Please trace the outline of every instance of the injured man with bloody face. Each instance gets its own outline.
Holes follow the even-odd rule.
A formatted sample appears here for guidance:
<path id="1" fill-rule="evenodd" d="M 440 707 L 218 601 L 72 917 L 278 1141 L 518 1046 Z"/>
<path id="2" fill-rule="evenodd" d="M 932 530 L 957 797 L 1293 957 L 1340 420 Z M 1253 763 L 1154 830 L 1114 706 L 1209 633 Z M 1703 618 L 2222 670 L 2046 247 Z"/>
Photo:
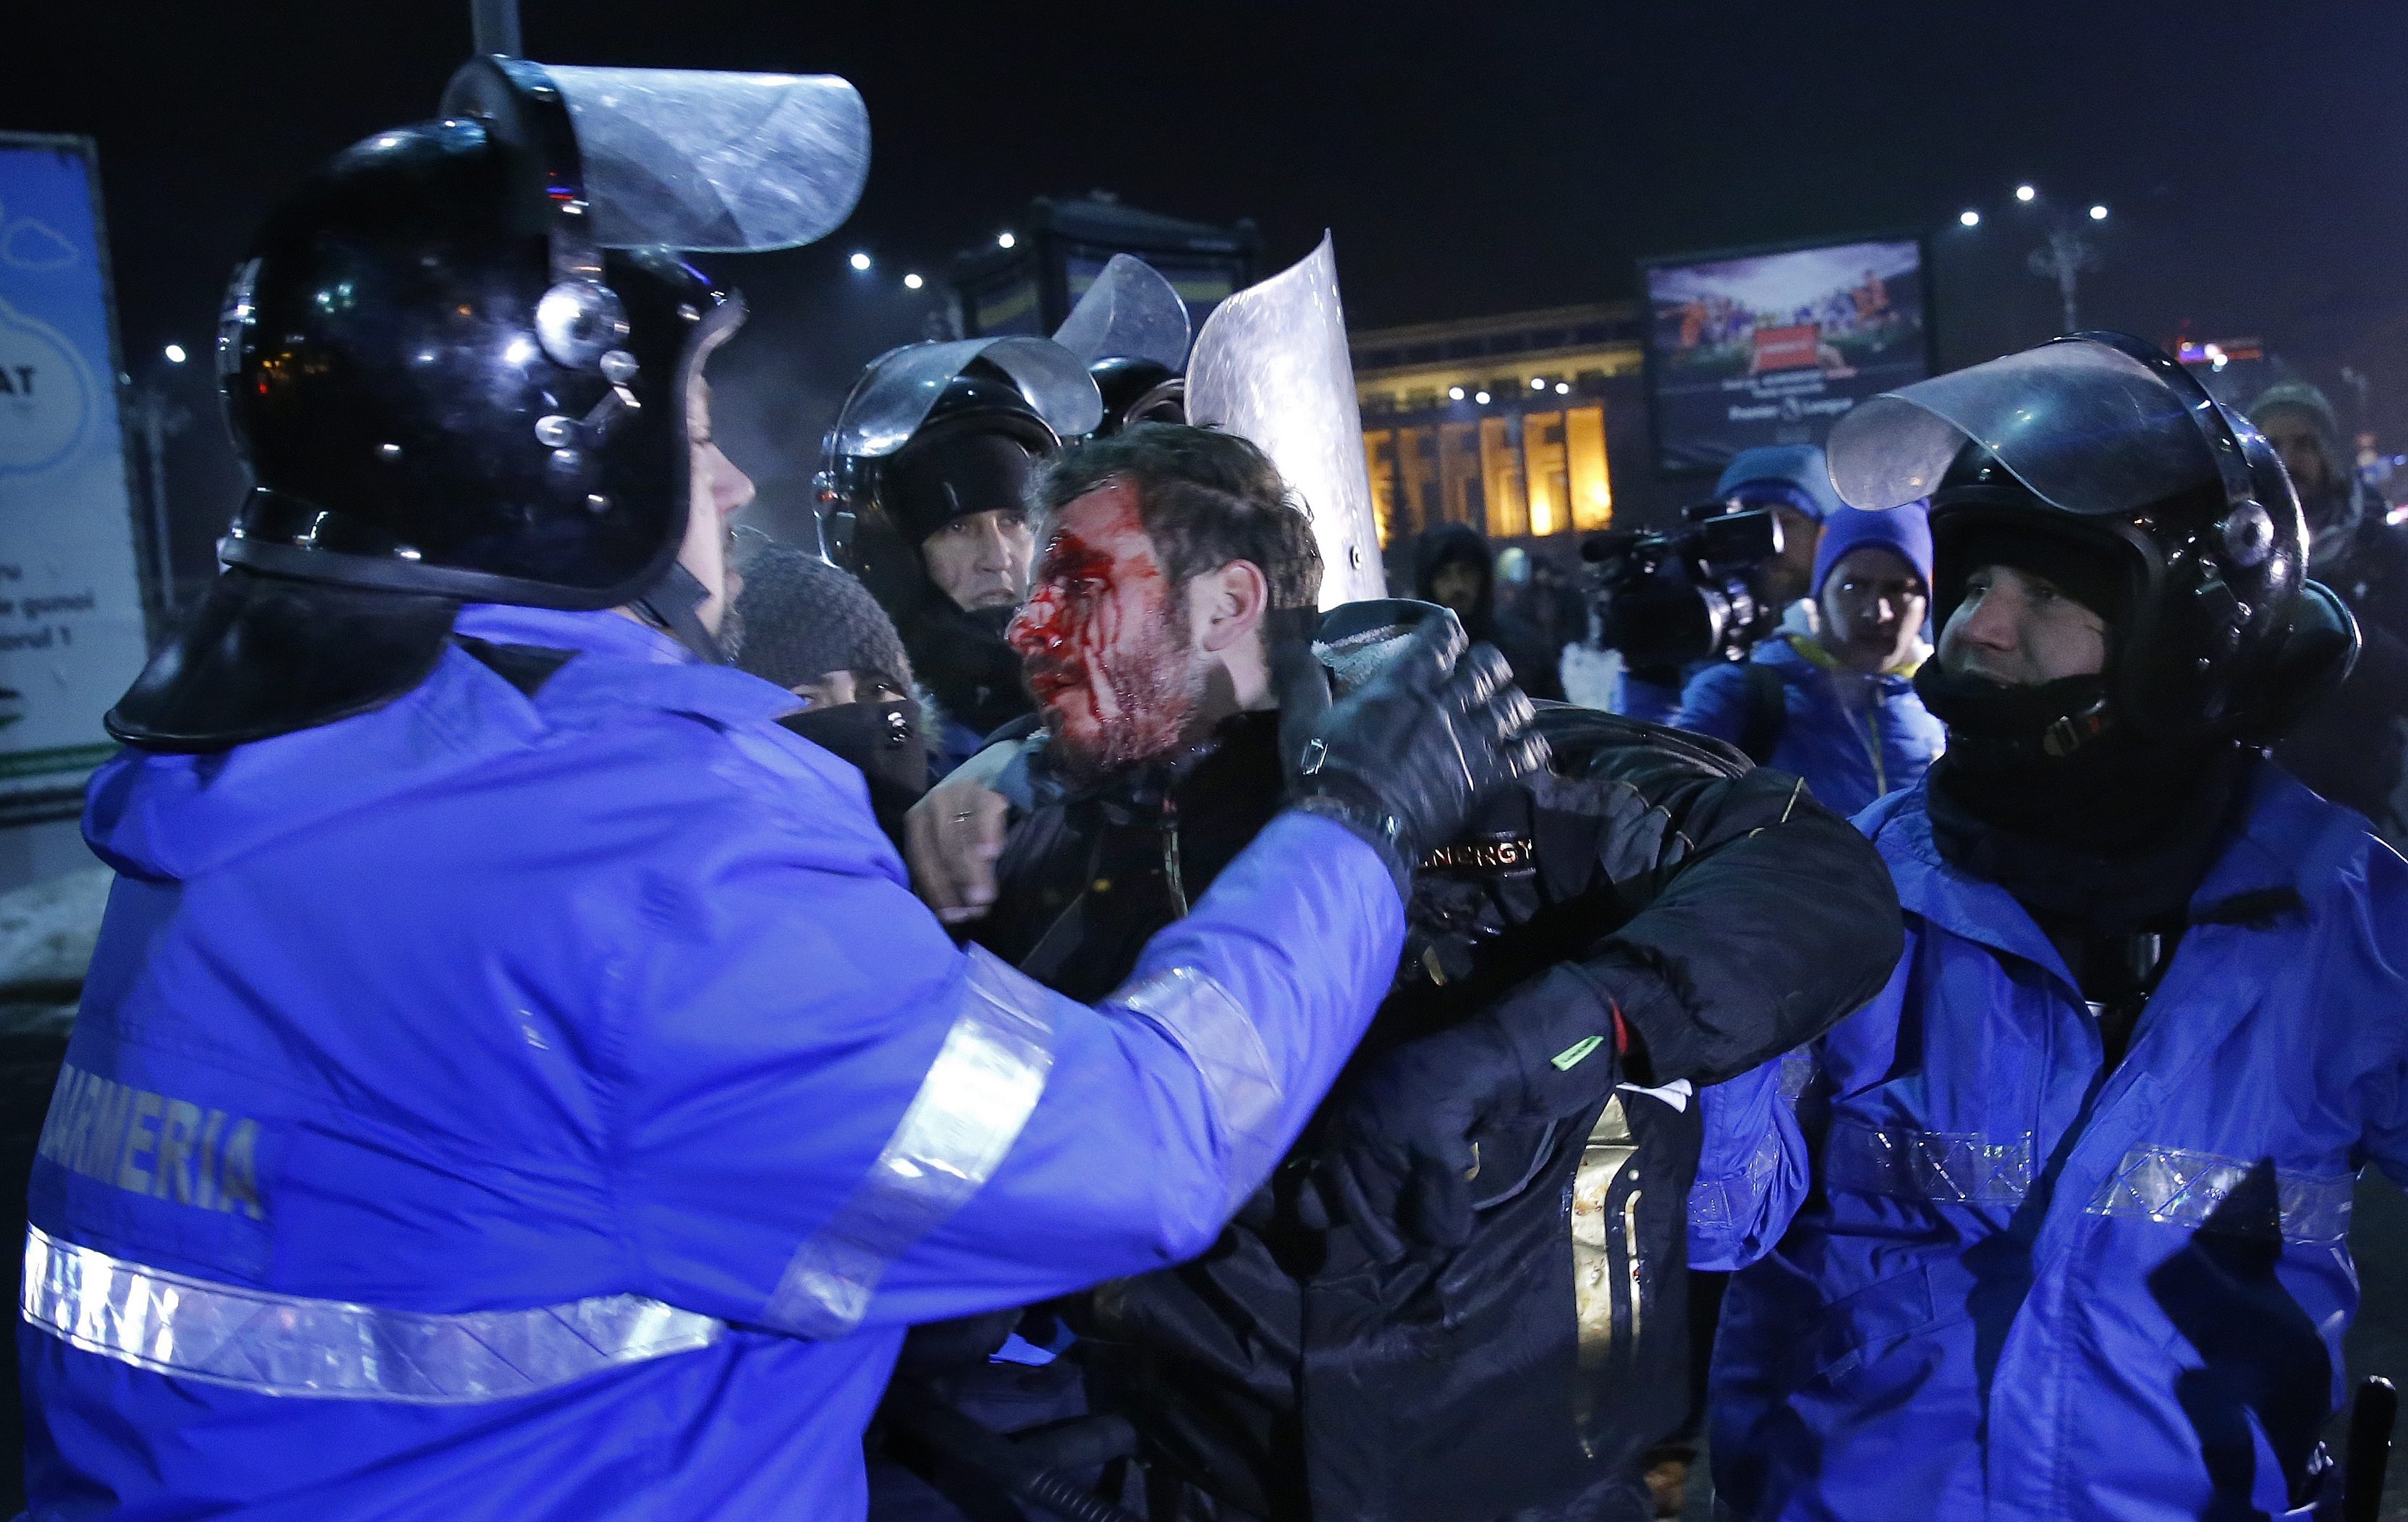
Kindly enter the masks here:
<path id="1" fill-rule="evenodd" d="M 1125 1417 L 1139 1434 L 1150 1515 L 1181 1522 L 1270 1517 L 1582 1519 L 1646 1514 L 1641 1458 L 1689 1406 L 1685 1265 L 1731 1268 L 1768 1246 L 1759 1225 L 1784 1207 L 1779 1147 L 1776 1056 L 1864 1002 L 1896 959 L 1896 902 L 1867 842 L 1788 777 L 1674 732 L 1558 704 L 1540 711 L 1554 765 L 1508 789 L 1410 874 L 1406 950 L 1369 1036 L 1284 1162 L 1206 1255 L 1034 1314 L 1020 1333 L 1077 1370 L 1087 1407 Z M 1253 443 L 1214 430 L 1147 423 L 1049 460 L 1031 490 L 1038 549 L 1030 595 L 1010 630 L 1046 730 L 981 756 L 914 807 L 907 828 L 916 885 L 986 949 L 1063 993 L 1110 993 L 1128 977 L 1147 937 L 1180 922 L 1272 815 L 1309 746 L 1282 733 L 1401 661 L 1418 621 L 1453 616 L 1427 604 L 1379 600 L 1317 612 L 1322 558 L 1305 507 Z M 940 1397 L 991 1426 L 1028 1423 L 1027 1378 L 977 1359 L 930 1380 L 917 1332 L 892 1410 Z M 1319 931 L 1297 925 L 1292 954 L 1318 955 Z M 1243 1048 L 1215 1054 L 1234 1074 L 1254 1071 Z M 1212 1011 L 1163 1012 L 1218 1030 Z"/>
<path id="2" fill-rule="evenodd" d="M 1052 515 L 1030 595 L 1007 631 L 1053 741 L 1054 758 L 1068 775 L 1089 779 L 1168 753 L 1183 740 L 1240 709 L 1265 705 L 1268 686 L 1258 643 L 1240 643 L 1261 623 L 1268 588 L 1259 568 L 1239 561 L 1184 581 L 1174 581 L 1145 528 L 1135 486 L 1114 478 L 1075 499 Z"/>

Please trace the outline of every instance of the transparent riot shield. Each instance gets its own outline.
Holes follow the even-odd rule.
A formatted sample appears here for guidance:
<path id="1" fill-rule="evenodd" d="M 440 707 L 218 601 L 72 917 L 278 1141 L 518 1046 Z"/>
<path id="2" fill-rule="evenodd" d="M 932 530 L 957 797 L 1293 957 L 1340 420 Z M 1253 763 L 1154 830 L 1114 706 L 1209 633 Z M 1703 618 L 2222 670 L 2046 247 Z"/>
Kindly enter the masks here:
<path id="1" fill-rule="evenodd" d="M 1387 595 L 1331 240 L 1327 235 L 1304 261 L 1225 300 L 1205 321 L 1189 358 L 1185 405 L 1190 421 L 1236 433 L 1262 448 L 1302 499 L 1312 521 L 1325 567 L 1319 603 L 1324 609 Z"/>

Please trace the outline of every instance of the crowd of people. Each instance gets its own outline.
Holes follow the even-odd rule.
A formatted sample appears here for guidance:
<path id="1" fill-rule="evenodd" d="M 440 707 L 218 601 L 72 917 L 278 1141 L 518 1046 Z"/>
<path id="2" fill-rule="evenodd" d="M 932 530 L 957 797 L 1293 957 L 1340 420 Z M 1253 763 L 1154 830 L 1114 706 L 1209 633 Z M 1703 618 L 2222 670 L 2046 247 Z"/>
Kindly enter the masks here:
<path id="1" fill-rule="evenodd" d="M 33 1516 L 1066 1518 L 1085 1522 L 1620 1522 L 1670 1514 L 1702 1430 L 1721 1515 L 1750 1519 L 2329 1515 L 2343 1471 L 2318 1441 L 2343 1392 L 2351 1187 L 2370 1164 L 2408 1184 L 2408 866 L 2383 840 L 2402 808 L 2401 534 L 2358 491 L 2321 397 L 2280 387 L 2244 415 L 2138 339 L 2072 335 L 1865 403 L 1819 447 L 1749 452 L 1716 487 L 1785 529 L 1757 590 L 1782 616 L 1742 659 L 1628 672 L 1618 713 L 1559 701 L 1582 600 L 1554 574 L 1507 609 L 1490 545 L 1458 525 L 1415 547 L 1415 597 L 1325 604 L 1326 531 L 1262 440 L 1183 421 L 1175 374 L 1039 338 L 922 343 L 872 360 L 826 439 L 822 545 L 749 544 L 727 530 L 752 489 L 711 438 L 706 365 L 743 306 L 686 263 L 590 239 L 580 144 L 617 106 L 487 64 L 457 119 L 394 129 L 337 158 L 275 213 L 221 335 L 231 420 L 257 473 L 208 596 L 108 717 L 126 748 L 93 778 L 86 838 L 118 877 L 33 1170 L 20 1344 Z"/>

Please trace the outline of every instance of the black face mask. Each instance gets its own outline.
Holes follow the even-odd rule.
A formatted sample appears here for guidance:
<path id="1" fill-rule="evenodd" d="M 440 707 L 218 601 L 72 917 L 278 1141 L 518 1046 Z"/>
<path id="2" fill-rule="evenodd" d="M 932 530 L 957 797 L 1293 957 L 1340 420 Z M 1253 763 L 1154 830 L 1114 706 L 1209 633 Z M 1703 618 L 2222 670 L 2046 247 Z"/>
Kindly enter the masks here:
<path id="1" fill-rule="evenodd" d="M 879 704 L 858 703 L 812 707 L 780 719 L 780 724 L 860 770 L 867 783 L 872 809 L 883 830 L 896 841 L 901 840 L 903 816 L 926 789 L 928 767 L 917 701 L 906 698 Z"/>
<path id="2" fill-rule="evenodd" d="M 1928 708 L 1949 727 L 1949 746 L 1930 772 L 1927 797 L 1936 846 L 1952 865 L 2005 888 L 2028 907 L 2122 931 L 2181 909 L 2220 847 L 2231 805 L 2245 775 L 2247 755 L 2234 743 L 2178 744 L 2147 740 L 2108 720 L 2101 678 L 2085 676 L 2025 688 L 1941 671 L 1934 661 L 1918 673 L 1916 687 Z"/>

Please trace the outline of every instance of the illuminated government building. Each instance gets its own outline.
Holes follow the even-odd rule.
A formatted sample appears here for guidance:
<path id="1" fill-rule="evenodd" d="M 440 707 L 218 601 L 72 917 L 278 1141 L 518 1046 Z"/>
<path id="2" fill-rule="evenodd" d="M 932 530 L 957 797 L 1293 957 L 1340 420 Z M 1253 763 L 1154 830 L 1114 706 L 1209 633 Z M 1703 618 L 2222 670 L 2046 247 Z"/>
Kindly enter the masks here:
<path id="1" fill-rule="evenodd" d="M 1661 519 L 1684 497 L 1681 489 L 1654 476 L 1641 372 L 1642 326 L 1638 305 L 1625 300 L 1354 333 L 1351 345 L 1374 503 L 1395 573 L 1414 534 L 1443 521 L 1473 524 L 1499 544 L 1520 543 L 1568 558 L 1581 534 L 1622 521 Z M 1052 333 L 1114 251 L 1143 257 L 1174 281 L 1197 326 L 1220 300 L 1261 277 L 1259 235 L 1250 221 L 1223 226 L 1162 216 L 1101 193 L 1033 201 L 1015 220 L 1016 237 L 963 250 L 955 258 L 953 281 L 964 334 Z"/>
<path id="2" fill-rule="evenodd" d="M 1446 522 L 1470 523 L 1501 543 L 1554 539 L 1561 553 L 1570 553 L 1574 535 L 1606 528 L 1621 511 L 1626 519 L 1657 518 L 1679 497 L 1644 468 L 1650 454 L 1641 375 L 1641 327 L 1636 304 L 1616 301 L 1354 333 L 1351 345 L 1374 503 L 1384 544 L 1399 547 L 1428 527 Z"/>

